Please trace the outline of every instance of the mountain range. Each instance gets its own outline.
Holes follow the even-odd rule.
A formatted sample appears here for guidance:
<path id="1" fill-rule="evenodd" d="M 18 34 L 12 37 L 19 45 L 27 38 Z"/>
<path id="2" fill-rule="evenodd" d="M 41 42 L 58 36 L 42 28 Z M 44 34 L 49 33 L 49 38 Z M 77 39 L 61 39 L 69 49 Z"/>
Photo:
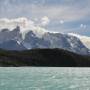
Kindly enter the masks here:
<path id="1" fill-rule="evenodd" d="M 90 38 L 85 36 L 81 36 L 76 34 L 71 33 L 67 34 L 52 32 L 49 31 L 36 25 L 35 24 L 33 21 L 29 20 L 26 18 L 9 19 L 7 19 L 3 18 L 5 19 L 0 19 L 0 48 L 8 50 L 26 50 L 38 48 L 60 48 L 71 51 L 75 53 L 86 55 L 90 54 L 90 40 L 89 40 Z"/>
<path id="2" fill-rule="evenodd" d="M 39 28 L 39 33 L 38 31 L 38 27 L 36 31 L 34 30 L 27 30 L 27 32 L 23 33 L 22 34 L 20 26 L 18 26 L 12 30 L 10 30 L 7 28 L 1 29 L 0 32 L 0 48 L 8 50 L 28 50 L 38 48 L 61 48 L 66 50 L 71 51 L 75 53 L 86 55 L 89 55 L 90 54 L 89 49 L 84 43 L 81 39 L 76 36 L 72 34 L 55 33 L 53 32 L 43 31 L 42 27 L 41 29 L 40 29 Z M 42 33 L 40 33 L 40 30 L 41 30 L 41 32 L 44 32 Z"/>
<path id="3" fill-rule="evenodd" d="M 56 32 L 52 32 L 34 24 L 33 22 L 28 20 L 25 18 L 21 18 L 19 19 L 12 20 L 4 19 L 0 20 L 0 66 L 50 66 L 73 67 L 90 67 L 90 37 L 80 35 L 73 33 L 66 33 L 68 34 Z"/>

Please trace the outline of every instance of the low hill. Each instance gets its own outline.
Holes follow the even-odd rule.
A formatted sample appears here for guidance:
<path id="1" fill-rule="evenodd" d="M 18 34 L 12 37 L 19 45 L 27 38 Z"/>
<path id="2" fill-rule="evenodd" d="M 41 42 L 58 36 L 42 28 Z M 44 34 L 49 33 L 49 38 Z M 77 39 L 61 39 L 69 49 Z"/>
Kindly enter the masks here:
<path id="1" fill-rule="evenodd" d="M 0 66 L 39 66 L 54 67 L 89 67 L 90 65 L 90 56 L 83 56 L 73 53 L 72 52 L 61 49 L 34 49 L 30 50 L 18 51 L 9 51 L 0 49 Z"/>

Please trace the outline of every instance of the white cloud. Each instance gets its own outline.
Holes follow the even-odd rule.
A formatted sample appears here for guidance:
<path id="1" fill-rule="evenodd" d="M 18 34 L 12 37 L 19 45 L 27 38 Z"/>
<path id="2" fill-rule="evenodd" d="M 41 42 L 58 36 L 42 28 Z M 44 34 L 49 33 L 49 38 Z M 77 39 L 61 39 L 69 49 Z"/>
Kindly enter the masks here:
<path id="1" fill-rule="evenodd" d="M 74 6 L 73 7 L 71 6 L 49 6 L 45 7 L 43 6 L 37 7 L 38 6 L 32 8 L 32 15 L 35 16 L 39 17 L 39 18 L 45 15 L 51 19 L 55 20 L 62 19 L 60 20 L 65 20 L 66 22 L 80 20 L 84 18 L 87 18 L 88 17 L 90 13 L 89 14 L 90 10 L 88 7 L 82 8 L 82 9 L 78 7 L 78 8 Z"/>
<path id="2" fill-rule="evenodd" d="M 45 17 L 42 17 L 41 21 L 41 25 L 44 26 L 46 26 L 50 21 L 48 17 L 47 16 L 43 16 Z"/>
<path id="3" fill-rule="evenodd" d="M 64 22 L 64 20 L 60 20 L 60 24 L 63 24 Z"/>
<path id="4" fill-rule="evenodd" d="M 3 1 L 5 2 L 6 1 L 6 3 L 8 3 L 8 4 L 4 6 L 6 7 L 5 9 L 3 4 L 2 3 L 2 7 L 0 7 L 0 8 L 4 8 L 1 10 L 0 11 L 0 17 L 4 16 L 11 17 L 19 17 L 17 16 L 21 17 L 19 16 L 32 17 L 37 17 L 41 18 L 41 17 L 46 15 L 48 17 L 51 19 L 61 19 L 66 21 L 70 21 L 77 20 L 84 18 L 88 16 L 90 16 L 90 9 L 89 9 L 90 7 L 89 2 L 90 4 L 90 0 L 78 0 L 78 2 L 77 2 L 74 0 L 63 0 L 63 4 L 60 4 L 60 6 L 58 2 L 58 5 L 54 5 L 55 4 L 51 5 L 52 4 L 48 5 L 43 5 L 41 2 L 39 6 L 35 3 L 38 3 L 43 1 L 44 4 L 45 0 L 42 0 L 38 2 L 38 0 L 35 0 L 33 4 L 31 2 L 31 4 L 29 3 L 25 4 L 21 2 L 20 6 L 19 4 L 17 4 L 13 5 L 9 3 L 8 2 L 8 0 L 4 0 Z M 8 5 L 8 7 L 6 6 Z M 14 12 L 15 10 L 15 14 Z M 27 3 L 27 0 L 26 1 Z M 72 5 L 73 4 L 75 5 Z"/>
<path id="5" fill-rule="evenodd" d="M 41 37 L 43 33 L 44 34 L 46 32 L 47 32 L 44 28 L 40 27 L 41 26 L 37 24 L 33 21 L 29 19 L 24 17 L 19 17 L 21 18 L 16 18 L 12 19 L 4 18 L 0 19 L 0 30 L 7 28 L 8 29 L 11 31 L 18 26 L 20 26 L 20 31 L 22 34 L 24 39 L 26 33 L 31 30 L 33 30 L 34 33 L 38 33 L 36 35 L 39 37 Z M 48 18 L 45 17 L 42 19 L 48 22 Z M 44 22 L 44 21 L 43 20 L 43 22 Z"/>
<path id="6" fill-rule="evenodd" d="M 83 26 L 83 24 L 80 24 L 81 29 Z"/>
<path id="7" fill-rule="evenodd" d="M 57 27 L 59 28 L 58 31 L 65 31 L 60 28 L 63 27 L 69 22 L 73 22 L 77 21 L 75 22 L 82 21 L 78 23 L 82 23 L 88 19 L 89 21 L 90 11 L 90 0 L 77 0 L 79 1 L 73 0 L 49 0 L 51 1 L 47 0 L 25 0 L 24 3 L 22 0 L 18 1 L 19 0 L 13 0 L 14 1 L 13 5 L 11 2 L 7 2 L 12 0 L 2 0 L 0 1 L 0 15 L 1 19 L 3 17 L 14 18 L 23 16 L 28 18 L 32 18 L 32 20 L 36 21 L 34 22 L 36 26 L 37 22 L 39 23 L 37 24 L 44 27 L 49 24 L 51 26 L 49 23 L 51 20 L 53 24 L 54 20 L 58 22 L 56 23 L 63 24 L 63 21 L 67 22 L 66 23 L 60 27 L 56 25 L 56 26 L 53 25 L 53 26 L 56 31 Z M 67 28 L 71 30 L 72 28 L 69 24 Z M 46 17 L 46 21 L 45 18 L 41 20 L 41 17 L 42 19 L 44 15 Z M 29 3 L 26 1 L 33 1 L 33 3 Z M 85 28 L 88 26 L 84 26 L 81 28 Z M 1 3 L 1 1 L 4 2 L 7 4 Z M 81 29 L 80 25 L 78 28 Z M 61 21 L 59 23 L 58 19 L 59 20 Z M 75 31 L 77 30 L 73 30 L 71 31 Z M 43 3 L 41 2 L 43 1 Z M 66 31 L 68 31 L 67 29 Z M 47 3 L 48 2 L 50 3 Z M 54 2 L 56 3 L 53 3 Z"/>
<path id="8" fill-rule="evenodd" d="M 29 29 L 35 29 L 34 22 L 31 20 L 26 19 L 28 18 L 22 17 L 21 18 L 17 18 L 13 19 L 4 18 L 0 19 L 0 29 L 7 28 L 11 30 L 17 26 L 21 26 L 20 27 L 22 31 Z"/>
<path id="9" fill-rule="evenodd" d="M 85 30 L 86 26 L 85 24 L 84 24 L 80 24 L 80 28 L 84 28 Z"/>

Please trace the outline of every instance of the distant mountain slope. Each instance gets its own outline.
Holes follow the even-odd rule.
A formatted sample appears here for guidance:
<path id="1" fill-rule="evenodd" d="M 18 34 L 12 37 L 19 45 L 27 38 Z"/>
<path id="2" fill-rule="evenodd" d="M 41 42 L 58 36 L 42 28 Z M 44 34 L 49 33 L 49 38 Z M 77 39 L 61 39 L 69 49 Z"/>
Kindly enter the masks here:
<path id="1" fill-rule="evenodd" d="M 90 56 L 82 56 L 68 51 L 61 49 L 32 49 L 34 50 L 18 51 L 10 51 L 0 50 L 0 66 L 43 66 L 52 67 L 50 66 L 55 67 L 53 66 L 58 67 L 90 67 Z"/>
<path id="2" fill-rule="evenodd" d="M 4 42 L 0 44 L 0 48 L 7 50 L 19 50 L 17 51 L 22 50 L 26 50 L 26 49 L 22 44 L 17 41 L 13 40 L 9 40 L 9 41 Z"/>
<path id="3" fill-rule="evenodd" d="M 48 41 L 49 40 L 51 44 L 51 48 L 60 48 L 74 52 L 80 54 L 88 54 L 88 50 L 89 51 L 83 44 L 80 40 L 80 39 L 74 36 L 71 36 L 67 34 L 55 33 L 49 33 L 45 35 L 44 39 Z"/>

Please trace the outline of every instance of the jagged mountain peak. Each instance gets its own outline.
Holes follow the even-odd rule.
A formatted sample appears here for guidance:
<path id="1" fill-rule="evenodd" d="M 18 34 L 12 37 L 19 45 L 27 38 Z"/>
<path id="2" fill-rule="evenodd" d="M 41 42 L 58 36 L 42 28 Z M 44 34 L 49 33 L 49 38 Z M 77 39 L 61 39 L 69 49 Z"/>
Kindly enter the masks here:
<path id="1" fill-rule="evenodd" d="M 38 25 L 35 24 L 34 21 L 33 21 L 29 19 L 24 17 L 20 17 L 20 18 L 11 19 L 5 18 L 0 19 L 0 30 L 4 29 L 8 29 L 9 31 L 13 31 L 17 26 L 19 28 L 20 26 L 20 31 L 22 34 L 24 39 L 26 33 L 30 32 L 28 31 L 33 31 L 38 37 L 42 36 L 43 33 L 47 31 L 46 30 Z"/>

